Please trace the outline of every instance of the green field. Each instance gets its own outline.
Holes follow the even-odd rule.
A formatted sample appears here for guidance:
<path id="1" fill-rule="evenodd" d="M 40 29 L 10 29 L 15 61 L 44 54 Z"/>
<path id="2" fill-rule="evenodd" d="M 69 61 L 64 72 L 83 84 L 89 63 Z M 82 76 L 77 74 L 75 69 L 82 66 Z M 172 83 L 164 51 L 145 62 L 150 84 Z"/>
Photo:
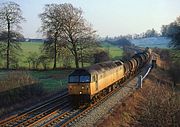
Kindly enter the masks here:
<path id="1" fill-rule="evenodd" d="M 17 52 L 19 55 L 18 54 L 19 63 L 19 67 L 24 68 L 28 68 L 28 66 L 27 57 L 31 55 L 29 54 L 37 54 L 37 56 L 39 55 L 41 51 L 40 52 L 40 47 L 42 47 L 43 43 L 41 42 L 20 42 L 20 46 L 22 50 Z M 1 68 L 6 65 L 2 65 L 6 63 L 5 62 L 0 56 L 0 68 Z"/>
<path id="2" fill-rule="evenodd" d="M 46 71 L 28 71 L 29 75 L 34 79 L 38 81 L 46 91 L 56 91 L 60 89 L 65 88 L 67 84 L 67 78 L 69 74 L 72 70 L 48 70 Z M 22 67 L 28 68 L 28 64 L 26 61 L 27 57 L 32 53 L 36 53 L 38 56 L 40 53 L 40 47 L 41 47 L 43 43 L 39 42 L 21 42 L 22 54 L 21 52 L 20 61 L 19 63 L 21 68 Z M 122 49 L 107 43 L 103 43 L 101 48 L 109 52 L 111 58 L 113 59 L 117 59 L 121 58 L 123 52 Z M 7 71 L 0 71 L 0 76 L 2 77 L 7 75 Z M 60 64 L 58 62 L 57 64 L 58 68 Z M 0 80 L 3 80 L 3 78 L 0 78 Z M 84 65 L 88 65 L 90 64 L 86 64 Z"/>
<path id="3" fill-rule="evenodd" d="M 72 71 L 73 70 L 50 70 L 48 71 L 30 71 L 29 73 L 32 77 L 40 82 L 41 85 L 42 83 L 43 88 L 47 91 L 55 91 L 66 88 L 67 84 L 68 76 Z"/>
<path id="4" fill-rule="evenodd" d="M 20 66 L 23 67 L 28 67 L 28 63 L 26 63 L 26 59 L 30 54 L 31 53 L 35 53 L 40 54 L 40 47 L 44 44 L 41 42 L 21 42 L 22 54 L 20 57 L 21 62 L 20 60 Z"/>
<path id="5" fill-rule="evenodd" d="M 23 53 L 26 55 L 28 55 L 29 52 L 35 52 L 40 53 L 40 49 L 39 51 L 40 46 L 44 45 L 43 44 L 42 42 L 21 42 L 21 48 L 23 49 Z"/>
<path id="6" fill-rule="evenodd" d="M 21 42 L 21 44 L 22 52 L 18 53 L 20 54 L 19 59 L 19 67 L 22 68 L 28 68 L 29 64 L 28 66 L 27 57 L 28 57 L 32 54 L 35 54 L 35 56 L 39 56 L 41 51 L 40 50 L 40 49 L 43 44 L 42 42 Z M 102 45 L 101 43 L 101 49 L 106 50 L 109 54 L 109 55 L 112 60 L 121 58 L 123 52 L 121 48 L 118 47 L 107 43 L 103 43 Z M 57 63 L 57 67 L 61 67 L 63 64 L 61 60 L 60 59 L 61 63 L 58 60 Z M 75 67 L 73 58 L 71 64 L 71 66 L 74 67 Z M 49 68 L 52 68 L 53 64 L 53 60 L 52 63 L 51 62 Z M 0 65 L 1 66 L 3 66 L 4 61 L 2 62 L 1 60 Z M 85 65 L 90 65 L 87 63 L 85 63 Z M 41 64 L 39 67 L 42 68 Z"/>
<path id="7" fill-rule="evenodd" d="M 117 46 L 107 43 L 106 44 L 105 42 L 101 44 L 102 48 L 105 49 L 108 53 L 109 51 L 109 54 L 112 60 L 113 58 L 113 60 L 116 59 L 120 59 L 122 57 L 123 53 L 123 52 L 122 48 L 120 48 Z"/>
<path id="8" fill-rule="evenodd" d="M 23 50 L 23 54 L 24 54 L 21 59 L 22 59 L 23 63 L 22 61 L 21 66 L 26 67 L 28 67 L 28 64 L 23 61 L 26 61 L 26 57 L 31 53 L 35 53 L 34 52 L 38 54 L 40 53 L 40 47 L 41 47 L 43 43 L 41 42 L 21 42 L 21 46 Z M 101 43 L 102 49 L 105 49 L 108 53 L 109 51 L 110 58 L 114 59 L 118 59 L 122 57 L 123 50 L 120 48 L 116 46 L 112 45 L 108 43 L 103 43 L 102 45 Z"/>

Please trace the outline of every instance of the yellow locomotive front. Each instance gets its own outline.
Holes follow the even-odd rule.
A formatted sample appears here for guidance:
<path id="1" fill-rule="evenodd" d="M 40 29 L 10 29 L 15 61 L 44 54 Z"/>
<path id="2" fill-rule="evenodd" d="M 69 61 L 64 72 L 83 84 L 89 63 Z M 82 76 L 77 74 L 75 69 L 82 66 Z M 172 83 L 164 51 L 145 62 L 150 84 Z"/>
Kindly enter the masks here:
<path id="1" fill-rule="evenodd" d="M 90 101 L 90 90 L 91 76 L 89 72 L 84 69 L 78 69 L 76 70 L 72 73 L 69 75 L 68 84 L 68 90 L 71 102 L 75 105 L 80 105 L 85 103 L 89 103 Z"/>

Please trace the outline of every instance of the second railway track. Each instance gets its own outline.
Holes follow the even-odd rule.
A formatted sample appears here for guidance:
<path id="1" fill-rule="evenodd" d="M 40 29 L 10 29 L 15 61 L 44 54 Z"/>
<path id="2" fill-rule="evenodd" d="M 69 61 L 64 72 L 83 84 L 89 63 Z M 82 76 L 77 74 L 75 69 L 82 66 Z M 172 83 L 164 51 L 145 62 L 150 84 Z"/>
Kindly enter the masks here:
<path id="1" fill-rule="evenodd" d="M 41 119 L 51 113 L 60 109 L 61 109 L 61 106 L 62 108 L 64 104 L 65 106 L 67 102 L 68 104 L 68 92 L 66 92 L 68 91 L 64 92 L 60 95 L 55 98 L 51 99 L 44 103 L 40 105 L 30 109 L 26 111 L 19 114 L 16 114 L 8 118 L 1 121 L 0 120 L 0 125 L 1 127 L 14 126 L 27 126 L 39 120 L 40 119 Z"/>

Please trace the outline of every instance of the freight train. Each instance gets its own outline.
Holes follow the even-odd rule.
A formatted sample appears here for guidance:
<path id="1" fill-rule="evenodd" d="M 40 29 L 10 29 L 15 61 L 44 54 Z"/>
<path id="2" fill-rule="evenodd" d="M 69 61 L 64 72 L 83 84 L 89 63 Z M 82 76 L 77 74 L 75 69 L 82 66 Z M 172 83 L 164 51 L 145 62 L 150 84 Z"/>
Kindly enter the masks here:
<path id="1" fill-rule="evenodd" d="M 68 79 L 68 90 L 70 97 L 71 102 L 75 105 L 77 106 L 94 103 L 96 101 L 100 98 L 119 86 L 127 79 L 138 72 L 138 71 L 150 61 L 151 56 L 151 52 L 149 48 L 146 48 L 146 50 L 140 53 L 135 54 L 131 59 L 124 61 L 120 60 L 104 62 L 102 63 L 98 63 L 87 68 L 82 68 L 74 70 L 69 76 Z"/>

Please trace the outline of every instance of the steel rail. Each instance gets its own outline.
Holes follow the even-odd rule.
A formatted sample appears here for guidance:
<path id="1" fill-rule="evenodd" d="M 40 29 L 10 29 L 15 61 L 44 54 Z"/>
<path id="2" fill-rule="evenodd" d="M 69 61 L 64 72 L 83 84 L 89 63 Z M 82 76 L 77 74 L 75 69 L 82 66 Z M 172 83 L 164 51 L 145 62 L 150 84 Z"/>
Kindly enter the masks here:
<path id="1" fill-rule="evenodd" d="M 23 119 L 28 118 L 28 116 L 34 113 L 35 111 L 42 110 L 45 108 L 48 108 L 48 106 L 53 104 L 54 103 L 59 102 L 57 101 L 68 96 L 68 94 L 69 93 L 65 92 L 64 93 L 60 95 L 60 96 L 49 100 L 45 102 L 38 106 L 34 107 L 33 108 L 28 110 L 28 111 L 23 112 L 19 114 L 16 114 L 5 119 L 0 121 L 0 126 L 11 126 L 17 124 L 18 121 L 22 121 Z"/>

